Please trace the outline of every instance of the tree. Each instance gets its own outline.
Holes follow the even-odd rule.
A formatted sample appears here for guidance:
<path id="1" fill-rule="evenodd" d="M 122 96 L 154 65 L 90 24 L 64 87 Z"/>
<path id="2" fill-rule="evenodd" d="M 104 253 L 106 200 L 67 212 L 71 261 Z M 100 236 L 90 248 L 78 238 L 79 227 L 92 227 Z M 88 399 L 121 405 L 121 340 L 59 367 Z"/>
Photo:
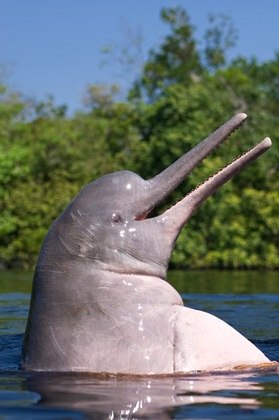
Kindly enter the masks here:
<path id="1" fill-rule="evenodd" d="M 161 20 L 170 26 L 170 32 L 157 50 L 151 50 L 148 59 L 143 68 L 142 76 L 135 83 L 130 93 L 130 98 L 136 98 L 141 97 L 153 101 L 158 98 L 164 89 L 173 83 L 180 83 L 188 85 L 202 74 L 202 67 L 201 62 L 197 48 L 197 44 L 193 36 L 194 29 L 190 22 L 189 16 L 185 10 L 179 7 L 173 8 L 164 8 L 161 12 Z"/>
<path id="2" fill-rule="evenodd" d="M 223 14 L 215 15 L 210 13 L 209 18 L 209 22 L 210 26 L 206 31 L 204 35 L 205 46 L 204 49 L 205 63 L 206 67 L 212 70 L 215 70 L 222 67 L 226 64 L 226 60 L 227 54 L 229 49 L 235 46 L 236 41 L 237 37 L 237 33 L 229 15 Z"/>

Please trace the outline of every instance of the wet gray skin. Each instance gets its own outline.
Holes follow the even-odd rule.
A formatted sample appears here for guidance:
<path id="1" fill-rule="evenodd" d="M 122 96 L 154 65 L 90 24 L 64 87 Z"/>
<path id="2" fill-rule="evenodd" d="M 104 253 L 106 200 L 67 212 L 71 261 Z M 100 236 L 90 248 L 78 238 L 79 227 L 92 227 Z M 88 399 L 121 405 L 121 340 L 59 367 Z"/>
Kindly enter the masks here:
<path id="1" fill-rule="evenodd" d="M 168 263 L 179 232 L 198 207 L 222 185 L 249 163 L 257 158 L 271 146 L 270 138 L 266 138 L 252 149 L 220 171 L 159 216 L 148 218 L 149 212 L 173 191 L 203 158 L 233 132 L 246 118 L 246 114 L 237 114 L 207 138 L 158 175 L 147 181 L 129 171 L 121 171 L 103 176 L 85 187 L 53 224 L 43 244 L 35 272 L 30 310 L 23 347 L 22 366 L 26 370 L 79 371 L 141 374 L 160 374 L 200 370 L 225 369 L 241 364 L 251 364 L 268 362 L 267 358 L 252 344 L 226 323 L 207 313 L 184 307 L 180 296 L 166 280 Z"/>

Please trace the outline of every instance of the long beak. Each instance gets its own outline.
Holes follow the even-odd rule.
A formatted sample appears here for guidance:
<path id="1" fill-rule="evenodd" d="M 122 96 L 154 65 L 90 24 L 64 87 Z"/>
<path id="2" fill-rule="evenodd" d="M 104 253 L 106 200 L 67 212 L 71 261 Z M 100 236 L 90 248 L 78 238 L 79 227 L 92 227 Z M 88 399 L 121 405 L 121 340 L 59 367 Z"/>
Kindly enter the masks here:
<path id="1" fill-rule="evenodd" d="M 214 149 L 219 145 L 235 130 L 244 122 L 248 115 L 242 113 L 237 114 L 220 127 L 209 136 L 185 154 L 162 172 L 147 182 L 146 196 L 141 198 L 139 219 L 143 214 L 147 214 L 176 188 L 197 165 Z"/>
<path id="2" fill-rule="evenodd" d="M 168 226 L 171 225 L 174 230 L 176 235 L 178 235 L 181 229 L 199 206 L 220 187 L 251 162 L 258 158 L 262 154 L 271 147 L 272 143 L 269 137 L 267 137 L 257 145 L 214 175 L 208 179 L 202 184 L 195 189 L 180 201 L 169 209 L 165 211 L 162 215 L 158 216 L 158 219 L 163 218 Z"/>

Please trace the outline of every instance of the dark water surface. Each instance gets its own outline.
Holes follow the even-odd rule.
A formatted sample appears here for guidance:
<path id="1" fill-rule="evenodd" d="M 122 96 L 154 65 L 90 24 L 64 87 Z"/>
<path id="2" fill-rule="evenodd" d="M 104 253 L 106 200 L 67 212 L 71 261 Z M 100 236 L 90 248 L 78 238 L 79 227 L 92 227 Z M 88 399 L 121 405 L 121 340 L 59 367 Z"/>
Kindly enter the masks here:
<path id="1" fill-rule="evenodd" d="M 279 381 L 278 368 L 273 366 L 227 373 L 198 373 L 175 377 L 154 378 L 150 377 L 97 377 L 92 375 L 50 374 L 27 375 L 22 373 L 19 368 L 21 346 L 28 310 L 31 286 L 31 274 L 0 272 L 0 419 L 159 419 L 279 419 Z M 212 313 L 216 315 L 232 325 L 253 342 L 272 360 L 279 360 L 279 272 L 225 272 L 211 271 L 209 272 L 169 272 L 169 280 L 183 296 L 185 305 Z"/>

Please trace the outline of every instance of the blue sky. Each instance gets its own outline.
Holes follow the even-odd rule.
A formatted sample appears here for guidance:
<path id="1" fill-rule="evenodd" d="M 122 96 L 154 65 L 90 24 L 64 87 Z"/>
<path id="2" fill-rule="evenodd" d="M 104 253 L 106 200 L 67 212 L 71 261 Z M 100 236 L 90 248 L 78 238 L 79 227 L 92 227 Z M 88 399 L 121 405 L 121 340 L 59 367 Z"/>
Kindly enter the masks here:
<path id="1" fill-rule="evenodd" d="M 102 82 L 128 84 L 134 78 L 136 65 L 120 73 L 117 61 L 110 60 L 109 65 L 102 65 L 103 57 L 99 50 L 106 45 L 127 47 L 133 37 L 142 34 L 141 50 L 138 55 L 138 63 L 143 62 L 149 49 L 159 44 L 168 29 L 160 20 L 159 15 L 161 8 L 179 5 L 185 8 L 191 17 L 191 21 L 196 28 L 196 37 L 200 40 L 207 26 L 209 12 L 230 14 L 238 33 L 237 45 L 231 52 L 231 56 L 243 55 L 247 57 L 255 56 L 261 61 L 274 58 L 274 52 L 279 50 L 279 0 L 182 0 L 178 1 L 168 0 L 44 0 L 0 0 L 0 75 L 12 88 L 43 101 L 49 93 L 54 96 L 56 105 L 67 104 L 71 111 L 79 108 L 87 85 Z"/>

